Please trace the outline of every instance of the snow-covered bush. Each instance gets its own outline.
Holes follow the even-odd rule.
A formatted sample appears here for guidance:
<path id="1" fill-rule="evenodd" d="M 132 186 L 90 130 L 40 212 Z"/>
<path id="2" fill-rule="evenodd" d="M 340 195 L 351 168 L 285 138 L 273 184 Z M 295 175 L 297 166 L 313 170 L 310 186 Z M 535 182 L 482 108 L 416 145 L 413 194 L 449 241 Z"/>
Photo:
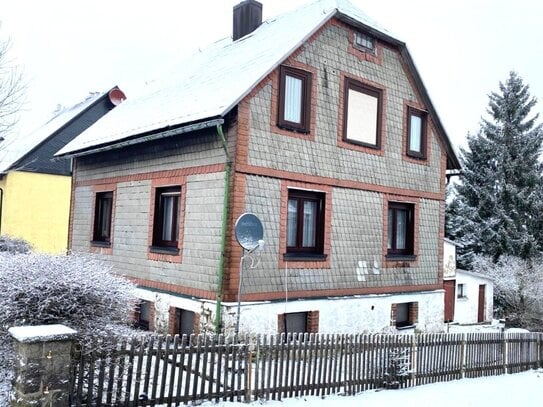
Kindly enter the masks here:
<path id="1" fill-rule="evenodd" d="M 20 253 L 23 254 L 30 253 L 33 247 L 26 241 L 22 239 L 18 238 L 14 238 L 3 234 L 0 238 L 0 252 L 6 252 L 12 254 Z"/>
<path id="2" fill-rule="evenodd" d="M 476 255 L 474 263 L 474 270 L 492 278 L 494 283 L 494 297 L 499 317 L 505 317 L 510 326 L 525 328 L 531 330 L 543 330 L 543 259 L 539 258 L 527 260 L 512 256 L 501 256 L 495 263 L 488 257 Z"/>
<path id="3" fill-rule="evenodd" d="M 129 325 L 131 312 L 135 305 L 134 285 L 128 280 L 112 274 L 107 266 L 94 257 L 81 255 L 59 256 L 36 254 L 10 254 L 0 251 L 0 286 L 2 290 L 0 297 L 0 393 L 7 394 L 4 390 L 8 388 L 13 358 L 12 349 L 12 340 L 8 332 L 9 327 L 25 325 L 63 324 L 77 330 L 81 344 L 88 346 L 98 341 L 105 348 L 116 338 L 131 336 L 134 332 Z M 4 401 L 0 394 L 0 406 Z"/>
<path id="4" fill-rule="evenodd" d="M 390 350 L 388 354 L 388 360 L 385 374 L 384 387 L 390 389 L 397 389 L 411 377 L 412 372 L 410 364 L 410 351 L 406 348 L 396 348 Z"/>

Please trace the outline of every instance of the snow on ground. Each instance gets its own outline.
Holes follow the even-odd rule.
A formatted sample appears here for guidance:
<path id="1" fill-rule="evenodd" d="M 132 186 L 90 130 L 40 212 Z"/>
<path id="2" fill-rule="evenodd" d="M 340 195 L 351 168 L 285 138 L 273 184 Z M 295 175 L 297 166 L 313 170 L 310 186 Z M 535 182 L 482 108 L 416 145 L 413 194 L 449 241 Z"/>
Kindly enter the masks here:
<path id="1" fill-rule="evenodd" d="M 451 407 L 507 407 L 511 406 L 528 407 L 543 406 L 543 369 L 539 369 L 522 373 L 473 379 L 466 379 L 443 383 L 439 383 L 398 390 L 369 391 L 355 396 L 302 397 L 297 399 L 293 398 L 281 401 L 253 402 L 248 406 L 280 407 L 375 407 L 390 406 L 413 407 L 428 406 Z M 245 407 L 249 404 L 233 402 L 221 402 L 217 404 L 206 402 L 201 406 L 210 407 Z"/>
<path id="2" fill-rule="evenodd" d="M 498 320 L 493 320 L 490 324 L 475 324 L 467 325 L 453 324 L 453 323 L 445 325 L 445 332 L 452 333 L 466 333 L 475 332 L 494 333 L 498 333 L 504 331 L 508 333 L 526 333 L 531 332 L 525 329 L 519 328 L 504 328 L 504 324 Z"/>

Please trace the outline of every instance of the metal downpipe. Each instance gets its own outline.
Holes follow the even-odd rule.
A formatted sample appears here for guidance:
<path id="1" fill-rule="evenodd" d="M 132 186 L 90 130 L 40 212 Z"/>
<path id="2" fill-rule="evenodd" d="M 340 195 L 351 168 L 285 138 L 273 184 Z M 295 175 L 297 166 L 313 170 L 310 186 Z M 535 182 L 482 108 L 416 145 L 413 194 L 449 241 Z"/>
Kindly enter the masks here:
<path id="1" fill-rule="evenodd" d="M 224 191 L 222 220 L 221 239 L 221 250 L 219 262 L 218 279 L 217 285 L 216 302 L 215 322 L 214 323 L 216 333 L 220 333 L 222 326 L 222 317 L 221 313 L 222 305 L 223 276 L 224 272 L 227 228 L 228 223 L 227 219 L 228 211 L 228 203 L 232 162 L 231 158 L 228 152 L 227 142 L 221 124 L 217 124 L 216 127 L 218 136 L 220 137 L 226 157 L 225 182 Z"/>

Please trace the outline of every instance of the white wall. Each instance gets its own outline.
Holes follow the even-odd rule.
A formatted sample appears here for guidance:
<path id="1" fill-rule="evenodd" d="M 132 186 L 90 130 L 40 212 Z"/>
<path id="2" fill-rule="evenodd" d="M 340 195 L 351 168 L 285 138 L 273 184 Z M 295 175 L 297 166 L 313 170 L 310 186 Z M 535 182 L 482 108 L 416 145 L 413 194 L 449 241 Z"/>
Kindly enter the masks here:
<path id="1" fill-rule="evenodd" d="M 479 291 L 479 285 L 485 285 L 485 321 L 491 321 L 493 317 L 493 285 L 490 279 L 479 274 L 458 270 L 456 271 L 456 293 L 458 296 L 458 284 L 465 284 L 465 298 L 456 298 L 454 321 L 463 324 L 477 323 Z"/>
<path id="2" fill-rule="evenodd" d="M 240 332 L 256 332 L 264 334 L 272 334 L 277 333 L 278 315 L 285 313 L 311 311 L 319 311 L 319 333 L 352 333 L 389 332 L 394 329 L 391 326 L 391 307 L 392 303 L 418 302 L 419 313 L 416 329 L 429 332 L 440 332 L 444 330 L 443 318 L 444 294 L 443 290 L 422 293 L 374 295 L 313 300 L 295 300 L 287 303 L 281 302 L 242 305 L 240 323 Z"/>
<path id="3" fill-rule="evenodd" d="M 241 304 L 240 321 L 240 333 L 274 334 L 278 332 L 278 315 L 285 313 L 319 311 L 319 333 L 367 333 L 390 332 L 395 330 L 391 325 L 391 305 L 395 303 L 418 302 L 418 322 L 415 329 L 427 332 L 444 332 L 443 316 L 444 290 L 437 290 L 428 292 L 401 294 L 391 294 L 330 298 L 314 300 L 295 300 L 287 302 L 258 302 Z M 155 326 L 163 332 L 167 332 L 168 314 L 170 306 L 192 311 L 201 315 L 201 330 L 212 330 L 216 303 L 179 297 L 167 294 L 138 289 L 139 298 L 155 303 Z M 237 303 L 223 304 L 223 323 L 225 334 L 233 333 L 236 321 Z"/>

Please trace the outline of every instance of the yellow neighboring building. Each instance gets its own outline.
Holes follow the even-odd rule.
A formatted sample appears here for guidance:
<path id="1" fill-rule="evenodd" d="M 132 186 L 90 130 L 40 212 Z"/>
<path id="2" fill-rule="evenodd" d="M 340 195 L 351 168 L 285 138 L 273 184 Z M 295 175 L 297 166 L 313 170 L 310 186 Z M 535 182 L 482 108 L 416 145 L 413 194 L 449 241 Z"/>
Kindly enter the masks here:
<path id="1" fill-rule="evenodd" d="M 65 253 L 67 249 L 71 192 L 71 160 L 59 160 L 53 159 L 55 153 L 71 140 L 80 134 L 113 108 L 123 101 L 126 96 L 115 86 L 108 92 L 91 94 L 83 101 L 72 107 L 59 110 L 50 121 L 26 137 L 10 137 L 0 141 L 0 234 L 24 239 L 30 243 L 36 251 L 55 254 Z"/>
<path id="2" fill-rule="evenodd" d="M 14 171 L 3 176 L 0 180 L 1 208 L 2 217 L 0 227 L 1 234 L 23 238 L 31 243 L 37 251 L 56 254 L 65 252 L 67 247 L 71 180 L 70 176 Z"/>

